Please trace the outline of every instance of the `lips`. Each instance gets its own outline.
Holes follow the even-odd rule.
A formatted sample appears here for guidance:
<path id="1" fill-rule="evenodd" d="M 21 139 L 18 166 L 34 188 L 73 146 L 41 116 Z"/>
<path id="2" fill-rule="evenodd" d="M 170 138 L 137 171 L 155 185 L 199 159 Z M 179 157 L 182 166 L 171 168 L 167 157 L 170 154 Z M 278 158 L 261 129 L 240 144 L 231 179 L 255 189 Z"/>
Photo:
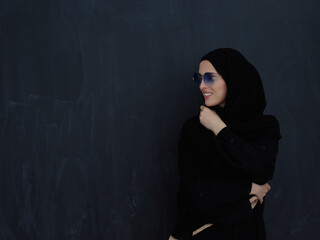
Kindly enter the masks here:
<path id="1" fill-rule="evenodd" d="M 203 92 L 203 95 L 206 96 L 211 96 L 213 94 L 209 92 Z"/>
<path id="2" fill-rule="evenodd" d="M 213 93 L 204 92 L 203 95 L 205 99 L 206 99 L 210 98 L 213 94 Z"/>

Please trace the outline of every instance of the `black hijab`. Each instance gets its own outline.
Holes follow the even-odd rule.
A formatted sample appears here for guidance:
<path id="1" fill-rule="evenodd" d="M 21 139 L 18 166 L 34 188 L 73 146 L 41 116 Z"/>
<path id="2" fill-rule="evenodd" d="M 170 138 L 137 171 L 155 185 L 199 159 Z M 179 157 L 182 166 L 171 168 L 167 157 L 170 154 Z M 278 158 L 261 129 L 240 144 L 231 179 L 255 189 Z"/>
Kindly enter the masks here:
<path id="1" fill-rule="evenodd" d="M 265 95 L 261 78 L 255 67 L 237 50 L 230 48 L 219 48 L 208 53 L 202 57 L 199 63 L 203 60 L 208 60 L 223 78 L 225 80 L 227 87 L 227 93 L 224 107 L 217 106 L 209 106 L 210 109 L 215 110 L 225 124 L 237 133 L 245 137 L 252 137 L 262 133 L 267 129 L 268 134 L 279 139 L 281 138 L 278 123 L 274 116 L 270 115 L 262 115 L 266 105 Z"/>

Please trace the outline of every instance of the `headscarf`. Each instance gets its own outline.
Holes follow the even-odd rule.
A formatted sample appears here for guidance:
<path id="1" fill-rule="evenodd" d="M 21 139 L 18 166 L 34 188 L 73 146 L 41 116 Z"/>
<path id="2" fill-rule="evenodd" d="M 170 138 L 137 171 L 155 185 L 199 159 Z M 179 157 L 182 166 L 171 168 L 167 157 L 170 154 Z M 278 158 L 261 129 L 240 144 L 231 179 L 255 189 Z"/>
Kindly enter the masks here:
<path id="1" fill-rule="evenodd" d="M 266 105 L 265 95 L 261 78 L 255 67 L 237 50 L 230 48 L 218 48 L 204 55 L 201 59 L 199 63 L 204 60 L 208 60 L 223 78 L 225 80 L 227 87 L 227 93 L 224 107 L 220 107 L 219 105 L 212 106 L 208 106 L 210 109 L 215 110 L 225 124 L 237 133 L 243 136 L 248 137 L 260 134 L 268 128 L 268 134 L 280 139 L 281 137 L 278 127 L 278 123 L 274 116 L 270 115 L 262 115 Z"/>

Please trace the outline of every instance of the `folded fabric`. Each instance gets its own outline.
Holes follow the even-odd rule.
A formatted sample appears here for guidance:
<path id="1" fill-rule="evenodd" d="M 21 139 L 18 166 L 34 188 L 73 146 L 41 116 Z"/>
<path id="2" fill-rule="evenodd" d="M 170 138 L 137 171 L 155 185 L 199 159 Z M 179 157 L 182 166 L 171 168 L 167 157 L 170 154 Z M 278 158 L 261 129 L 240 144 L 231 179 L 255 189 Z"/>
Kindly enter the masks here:
<path id="1" fill-rule="evenodd" d="M 207 228 L 213 225 L 214 224 L 208 224 L 210 223 L 206 224 L 194 231 L 193 232 L 192 236 L 193 234 L 193 236 L 197 234 Z M 258 201 L 258 198 L 255 196 L 254 196 L 249 199 L 249 200 L 251 204 L 251 208 L 253 209 L 256 205 Z"/>

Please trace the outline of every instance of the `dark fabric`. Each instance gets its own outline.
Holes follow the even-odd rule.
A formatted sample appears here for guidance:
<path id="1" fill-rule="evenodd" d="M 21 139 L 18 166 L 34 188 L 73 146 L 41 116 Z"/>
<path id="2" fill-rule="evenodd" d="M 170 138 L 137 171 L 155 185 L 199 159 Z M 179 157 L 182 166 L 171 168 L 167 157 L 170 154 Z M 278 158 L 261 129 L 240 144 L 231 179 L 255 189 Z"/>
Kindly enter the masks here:
<path id="1" fill-rule="evenodd" d="M 269 130 L 258 136 L 247 141 L 242 137 L 234 133 L 228 126 L 224 128 L 215 137 L 214 133 L 204 127 L 199 121 L 199 114 L 186 120 L 182 128 L 179 143 L 179 168 L 180 182 L 177 202 L 178 214 L 175 226 L 172 235 L 179 239 L 191 239 L 192 232 L 207 223 L 220 223 L 212 228 L 223 225 L 223 228 L 229 227 L 226 233 L 228 236 L 232 231 L 233 237 L 227 239 L 242 239 L 236 237 L 244 235 L 253 236 L 245 239 L 265 239 L 263 216 L 263 211 L 259 210 L 261 206 L 259 201 L 253 211 L 249 201 L 252 182 L 263 184 L 269 181 L 273 175 L 278 149 L 278 139 L 269 136 Z M 254 229 L 254 231 L 245 232 L 244 229 Z M 276 120 L 273 116 L 267 115 L 271 118 Z"/>
<path id="2" fill-rule="evenodd" d="M 231 226 L 223 224 L 218 223 L 208 228 L 197 234 L 190 239 L 194 240 L 223 240 L 221 239 L 228 240 L 233 239 L 233 240 L 262 239 L 266 239 L 266 234 L 265 232 L 263 216 L 261 212 L 264 206 L 264 203 L 258 207 L 254 208 L 253 213 L 254 211 L 254 218 L 252 219 L 240 222 Z"/>
<path id="3" fill-rule="evenodd" d="M 264 100 L 264 94 L 259 96 L 249 93 L 253 91 L 263 92 L 262 83 L 254 84 L 254 81 L 260 81 L 254 68 L 250 67 L 251 70 L 243 70 L 248 62 L 232 50 L 223 49 L 206 56 L 212 62 L 215 55 L 216 70 L 226 78 L 228 89 L 225 108 L 213 107 L 227 126 L 220 131 L 217 136 L 201 124 L 199 120 L 199 114 L 189 118 L 185 121 L 181 129 L 178 147 L 179 153 L 179 169 L 180 181 L 177 201 L 178 213 L 172 235 L 179 239 L 249 239 L 261 240 L 266 238 L 263 219 L 263 204 L 258 203 L 253 210 L 249 201 L 252 183 L 263 184 L 269 181 L 273 176 L 278 148 L 278 142 L 281 137 L 279 123 L 273 115 L 263 115 L 263 111 L 266 104 Z M 251 74 L 255 80 L 250 81 L 251 87 L 246 84 L 232 83 L 241 80 L 235 79 L 236 74 L 230 73 L 236 69 L 242 73 L 246 72 L 244 80 Z M 192 232 L 207 223 L 215 224 L 192 238 Z M 246 93 L 250 97 L 245 101 L 241 100 L 246 97 L 241 93 Z M 235 67 L 234 64 L 241 64 L 242 68 Z M 246 104 L 252 104 L 252 107 L 242 107 Z"/>

